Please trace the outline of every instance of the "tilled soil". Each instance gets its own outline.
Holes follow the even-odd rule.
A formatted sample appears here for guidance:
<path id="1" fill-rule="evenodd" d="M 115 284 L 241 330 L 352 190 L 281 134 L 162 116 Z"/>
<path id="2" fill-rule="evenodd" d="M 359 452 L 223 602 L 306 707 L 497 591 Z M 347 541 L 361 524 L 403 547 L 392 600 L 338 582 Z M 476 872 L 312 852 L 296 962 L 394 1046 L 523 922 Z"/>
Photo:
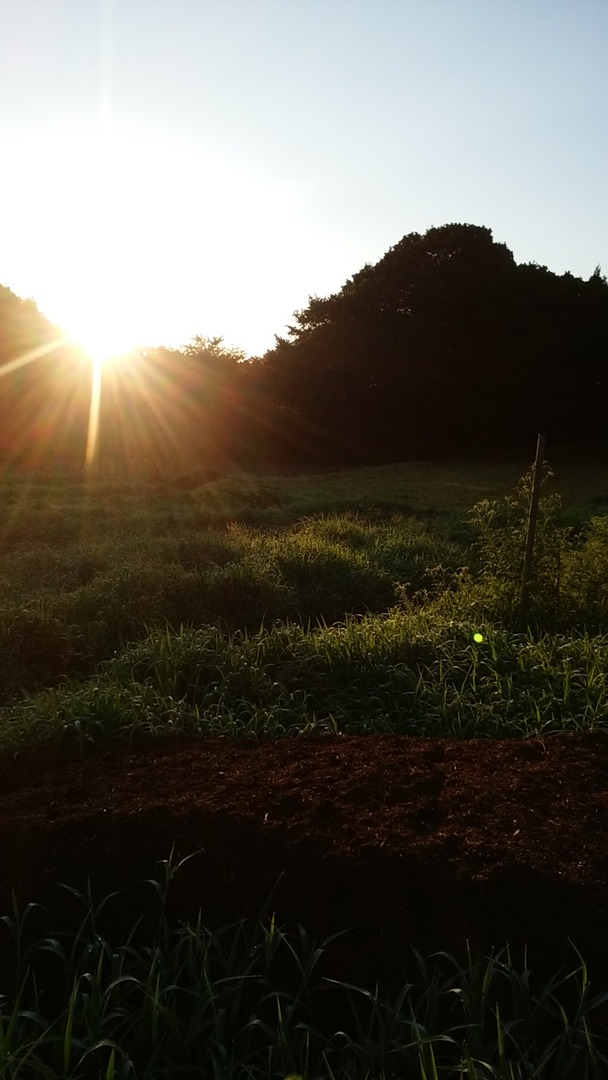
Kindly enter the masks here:
<path id="1" fill-rule="evenodd" d="M 608 981 L 608 739 L 598 736 L 549 737 L 545 741 L 436 739 L 399 736 L 352 736 L 236 742 L 177 737 L 131 744 L 116 743 L 81 754 L 51 751 L 0 759 L 0 915 L 11 910 L 12 889 L 20 904 L 40 900 L 51 913 L 33 912 L 28 920 L 32 933 L 75 922 L 84 910 L 58 881 L 86 892 L 88 880 L 96 898 L 121 890 L 100 915 L 100 929 L 111 938 L 122 938 L 141 915 L 140 935 L 151 931 L 157 920 L 160 900 L 147 879 L 160 876 L 162 860 L 191 858 L 177 871 L 169 892 L 169 917 L 175 920 L 195 920 L 200 909 L 204 924 L 218 927 L 243 917 L 271 916 L 287 930 L 300 924 L 317 941 L 348 929 L 332 946 L 329 973 L 362 985 L 402 978 L 413 945 L 424 954 L 441 948 L 464 958 L 467 950 L 487 952 L 510 943 L 515 959 L 527 948 L 530 966 L 550 972 L 577 964 L 569 938 L 587 960 L 595 977 Z M 5 927 L 0 949 L 9 947 Z"/>

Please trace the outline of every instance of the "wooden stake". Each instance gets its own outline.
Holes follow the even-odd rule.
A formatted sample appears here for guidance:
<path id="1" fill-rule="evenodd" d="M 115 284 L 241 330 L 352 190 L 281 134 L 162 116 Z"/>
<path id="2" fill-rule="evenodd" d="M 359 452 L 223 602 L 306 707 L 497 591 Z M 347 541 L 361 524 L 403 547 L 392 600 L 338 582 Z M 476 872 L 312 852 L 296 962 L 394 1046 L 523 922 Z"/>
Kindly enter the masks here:
<path id="1" fill-rule="evenodd" d="M 524 563 L 521 586 L 519 614 L 519 630 L 523 633 L 526 627 L 530 595 L 530 583 L 533 555 L 537 514 L 542 477 L 542 471 L 545 449 L 545 436 L 538 434 L 536 456 L 533 471 L 533 481 L 530 499 Z"/>

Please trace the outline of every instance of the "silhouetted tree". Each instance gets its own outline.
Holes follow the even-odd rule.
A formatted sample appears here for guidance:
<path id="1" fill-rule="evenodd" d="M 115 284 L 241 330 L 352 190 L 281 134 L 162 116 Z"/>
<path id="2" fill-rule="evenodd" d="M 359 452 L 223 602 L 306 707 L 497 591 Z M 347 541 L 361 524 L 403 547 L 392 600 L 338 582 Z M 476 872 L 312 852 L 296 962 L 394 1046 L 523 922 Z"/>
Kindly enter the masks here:
<path id="1" fill-rule="evenodd" d="M 4 461 L 32 468 L 53 468 L 59 464 L 80 467 L 84 458 L 91 372 L 78 350 L 69 346 L 61 332 L 42 315 L 33 300 L 23 300 L 6 287 L 0 287 L 0 452 Z"/>
<path id="2" fill-rule="evenodd" d="M 557 275 L 536 264 L 518 265 L 506 245 L 494 242 L 490 229 L 466 224 L 451 224 L 402 237 L 376 264 L 363 266 L 333 296 L 309 298 L 308 306 L 294 314 L 293 326 L 263 357 L 250 359 L 219 337 L 198 336 L 182 348 L 137 349 L 121 363 L 103 368 L 99 463 L 163 474 L 204 465 L 221 468 L 265 462 L 311 464 L 371 463 L 414 457 L 471 453 L 531 446 L 541 430 L 552 444 L 607 439 L 604 413 L 608 381 L 608 285 L 598 266 L 587 282 L 570 274 Z M 0 287 L 0 447 L 6 457 L 40 465 L 64 457 L 83 462 L 91 369 L 74 350 L 58 343 L 58 332 L 40 313 L 35 305 Z M 35 351 L 37 360 L 20 367 L 18 359 Z"/>
<path id="3" fill-rule="evenodd" d="M 494 242 L 489 228 L 454 224 L 406 236 L 373 266 L 368 265 L 348 280 L 339 292 L 327 298 L 311 297 L 307 308 L 295 313 L 295 323 L 264 359 L 275 394 L 290 415 L 293 452 L 335 460 L 379 460 L 414 455 L 497 449 L 532 441 L 541 429 L 555 442 L 583 438 L 597 417 L 597 388 L 605 385 L 608 326 L 608 287 L 598 271 L 587 283 L 568 274 L 558 277 L 543 267 L 516 264 L 506 245 Z"/>
<path id="4" fill-rule="evenodd" d="M 224 468 L 238 463 L 239 391 L 244 354 L 241 349 L 224 345 L 222 338 L 198 336 L 181 349 L 157 348 L 136 350 L 119 365 L 112 366 L 103 374 L 101 457 L 102 463 L 112 461 L 119 470 L 144 463 L 152 470 L 160 473 L 191 468 L 198 463 Z"/>

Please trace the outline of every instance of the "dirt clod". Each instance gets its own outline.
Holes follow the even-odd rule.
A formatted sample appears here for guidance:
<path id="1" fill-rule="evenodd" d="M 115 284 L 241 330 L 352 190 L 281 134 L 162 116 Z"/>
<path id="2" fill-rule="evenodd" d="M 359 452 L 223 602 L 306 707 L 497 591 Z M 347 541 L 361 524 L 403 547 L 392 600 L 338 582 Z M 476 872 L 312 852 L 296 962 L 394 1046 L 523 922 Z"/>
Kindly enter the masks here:
<path id="1" fill-rule="evenodd" d="M 508 943 L 538 969 L 575 966 L 570 937 L 599 978 L 608 978 L 608 739 L 597 736 L 550 737 L 543 741 L 430 739 L 401 736 L 351 736 L 251 742 L 174 737 L 130 745 L 117 743 L 81 753 L 47 752 L 0 759 L 0 908 L 9 912 L 13 888 L 21 904 L 34 900 L 47 904 L 49 924 L 70 918 L 72 901 L 57 881 L 86 892 L 88 879 L 95 897 L 122 890 L 103 912 L 105 934 L 124 935 L 139 914 L 153 923 L 159 903 L 146 879 L 159 875 L 159 860 L 195 855 L 175 874 L 168 911 L 174 920 L 202 918 L 208 926 L 273 912 L 280 926 L 302 926 L 316 939 L 349 929 L 332 952 L 336 976 L 369 983 L 401 977 L 413 943 L 421 952 L 444 948 L 464 957 L 467 943 L 484 952 Z"/>

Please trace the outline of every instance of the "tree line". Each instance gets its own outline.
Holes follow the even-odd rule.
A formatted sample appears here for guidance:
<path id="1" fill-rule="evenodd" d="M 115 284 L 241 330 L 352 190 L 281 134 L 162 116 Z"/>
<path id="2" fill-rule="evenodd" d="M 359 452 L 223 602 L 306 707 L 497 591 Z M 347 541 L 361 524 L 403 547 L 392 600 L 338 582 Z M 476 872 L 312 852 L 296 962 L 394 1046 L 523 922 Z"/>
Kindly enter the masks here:
<path id="1" fill-rule="evenodd" d="M 333 465 L 386 462 L 418 457 L 476 455 L 531 447 L 539 430 L 555 445 L 606 440 L 605 405 L 608 380 L 608 283 L 598 267 L 587 281 L 534 264 L 517 264 L 507 245 L 494 242 L 490 228 L 452 224 L 405 236 L 375 264 L 362 267 L 333 296 L 309 298 L 308 306 L 294 313 L 292 326 L 263 357 L 248 358 L 218 338 L 199 337 L 180 349 L 137 349 L 125 362 L 105 369 L 100 422 L 100 461 L 121 470 L 142 461 L 161 472 L 191 468 L 198 463 L 222 467 L 268 464 Z M 0 378 L 0 447 L 4 455 L 23 459 L 24 451 L 49 461 L 62 457 L 81 461 L 86 437 L 90 376 L 73 348 L 64 346 Z M 19 355 L 53 341 L 54 330 L 32 303 L 0 288 L 0 372 Z"/>

